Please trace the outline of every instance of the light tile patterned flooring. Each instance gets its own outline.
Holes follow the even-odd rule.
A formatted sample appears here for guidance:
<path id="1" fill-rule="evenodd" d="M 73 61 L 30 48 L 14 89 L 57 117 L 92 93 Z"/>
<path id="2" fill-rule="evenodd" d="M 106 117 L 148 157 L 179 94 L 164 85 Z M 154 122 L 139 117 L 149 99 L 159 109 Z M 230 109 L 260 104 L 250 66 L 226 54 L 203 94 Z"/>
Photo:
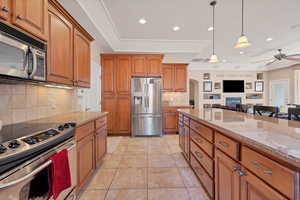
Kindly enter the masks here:
<path id="1" fill-rule="evenodd" d="M 80 197 L 80 200 L 208 200 L 198 180 L 182 155 L 178 142 L 178 135 L 167 135 L 160 138 L 142 138 L 120 137 L 108 137 L 108 152 L 101 167 L 100 167 L 84 190 Z"/>

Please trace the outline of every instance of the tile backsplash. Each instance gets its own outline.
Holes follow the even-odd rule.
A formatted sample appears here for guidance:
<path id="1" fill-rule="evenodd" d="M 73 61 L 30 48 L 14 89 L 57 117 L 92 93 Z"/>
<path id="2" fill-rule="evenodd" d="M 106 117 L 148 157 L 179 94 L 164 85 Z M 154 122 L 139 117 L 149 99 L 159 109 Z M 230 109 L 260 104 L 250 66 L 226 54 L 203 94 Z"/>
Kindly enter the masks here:
<path id="1" fill-rule="evenodd" d="M 52 88 L 40 86 L 28 85 L 18 85 L 0 84 L 0 119 L 4 125 L 42 118 L 59 114 L 77 111 L 81 109 L 77 99 L 76 90 L 72 89 L 66 89 Z"/>
<path id="2" fill-rule="evenodd" d="M 183 105 L 189 105 L 189 98 L 188 93 L 178 92 L 164 92 L 162 96 L 162 101 L 169 102 L 169 105 L 174 105 L 172 106 L 180 105 L 178 106 Z"/>

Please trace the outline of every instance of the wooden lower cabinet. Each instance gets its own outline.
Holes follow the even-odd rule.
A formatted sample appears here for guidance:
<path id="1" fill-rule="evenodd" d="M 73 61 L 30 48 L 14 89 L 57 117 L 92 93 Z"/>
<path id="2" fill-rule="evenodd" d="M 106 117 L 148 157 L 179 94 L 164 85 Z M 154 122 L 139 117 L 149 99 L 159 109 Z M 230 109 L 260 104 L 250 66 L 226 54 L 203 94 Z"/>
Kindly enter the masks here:
<path id="1" fill-rule="evenodd" d="M 97 167 L 101 164 L 101 162 L 107 151 L 107 135 L 106 116 L 91 121 L 83 125 L 76 127 L 75 136 L 77 144 L 77 183 L 76 192 L 79 193 L 81 189 Z M 101 125 L 101 127 L 98 126 Z"/>
<path id="2" fill-rule="evenodd" d="M 239 164 L 226 155 L 220 151 L 216 149 L 215 158 L 215 199 L 218 200 L 240 200 L 240 177 L 237 172 L 238 172 L 239 168 Z"/>
<path id="3" fill-rule="evenodd" d="M 77 162 L 78 172 L 77 187 L 78 189 L 81 188 L 89 176 L 92 174 L 94 166 L 94 136 L 92 135 L 88 135 L 90 136 L 86 137 L 77 143 Z"/>
<path id="4" fill-rule="evenodd" d="M 95 138 L 95 154 L 96 166 L 100 166 L 99 165 L 101 162 L 106 153 L 107 149 L 107 134 L 106 127 L 104 127 L 96 131 Z"/>
<path id="5" fill-rule="evenodd" d="M 177 120 L 177 113 L 175 112 L 164 112 L 163 115 L 163 128 L 165 133 L 176 133 L 178 131 Z"/>
<path id="6" fill-rule="evenodd" d="M 211 200 L 300 200 L 300 191 L 299 187 L 300 177 L 298 168 L 287 164 L 263 153 L 258 149 L 252 149 L 241 141 L 231 138 L 229 134 L 222 133 L 212 127 L 205 127 L 209 125 L 199 120 L 199 121 L 190 118 L 179 111 L 179 118 L 178 122 L 179 130 L 179 144 L 182 150 L 184 156 L 199 179 L 204 189 Z"/>
<path id="7" fill-rule="evenodd" d="M 269 186 L 250 172 L 248 171 L 243 171 L 244 175 L 241 178 L 241 200 L 289 200 L 283 196 L 275 190 Z"/>

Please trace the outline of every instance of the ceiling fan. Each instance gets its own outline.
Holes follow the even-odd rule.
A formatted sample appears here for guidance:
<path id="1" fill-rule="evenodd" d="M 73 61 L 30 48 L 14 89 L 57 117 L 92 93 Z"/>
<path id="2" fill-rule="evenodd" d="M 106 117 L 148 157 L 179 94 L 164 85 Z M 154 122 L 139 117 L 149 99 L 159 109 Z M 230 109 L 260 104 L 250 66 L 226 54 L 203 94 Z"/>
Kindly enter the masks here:
<path id="1" fill-rule="evenodd" d="M 253 62 L 253 64 L 260 63 L 260 62 L 264 62 L 269 61 L 266 64 L 266 66 L 270 65 L 278 61 L 284 60 L 288 60 L 293 61 L 300 62 L 300 54 L 295 54 L 287 55 L 283 53 L 282 54 L 282 49 L 278 49 L 278 51 L 279 53 L 274 55 L 273 57 L 275 58 L 271 59 L 264 60 Z"/>

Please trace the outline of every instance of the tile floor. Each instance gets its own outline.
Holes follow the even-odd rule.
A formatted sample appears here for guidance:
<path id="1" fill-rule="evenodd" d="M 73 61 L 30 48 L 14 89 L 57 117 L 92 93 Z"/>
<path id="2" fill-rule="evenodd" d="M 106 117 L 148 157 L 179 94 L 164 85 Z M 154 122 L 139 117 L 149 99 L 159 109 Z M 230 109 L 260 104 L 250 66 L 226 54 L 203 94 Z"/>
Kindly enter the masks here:
<path id="1" fill-rule="evenodd" d="M 168 135 L 161 138 L 141 138 L 119 137 L 108 137 L 108 153 L 105 158 L 103 163 L 80 196 L 80 200 L 208 200 L 198 180 L 181 154 L 181 150 L 178 144 L 178 135 Z"/>

